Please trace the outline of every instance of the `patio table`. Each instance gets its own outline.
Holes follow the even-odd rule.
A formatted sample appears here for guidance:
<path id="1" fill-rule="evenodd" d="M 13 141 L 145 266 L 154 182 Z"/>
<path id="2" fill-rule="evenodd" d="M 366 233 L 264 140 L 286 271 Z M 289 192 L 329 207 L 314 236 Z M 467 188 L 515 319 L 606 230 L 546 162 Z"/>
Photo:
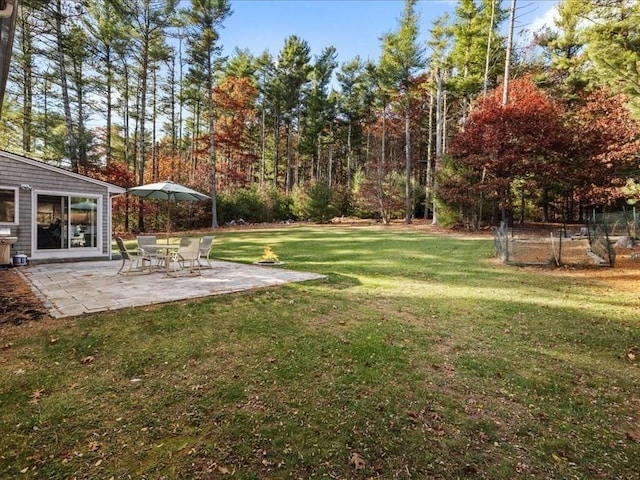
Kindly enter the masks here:
<path id="1" fill-rule="evenodd" d="M 156 254 L 155 255 L 158 261 L 158 266 L 166 269 L 167 274 L 169 274 L 169 269 L 171 261 L 172 260 L 176 262 L 178 258 L 177 253 L 180 247 L 180 243 L 156 243 L 152 246 L 155 247 Z"/>

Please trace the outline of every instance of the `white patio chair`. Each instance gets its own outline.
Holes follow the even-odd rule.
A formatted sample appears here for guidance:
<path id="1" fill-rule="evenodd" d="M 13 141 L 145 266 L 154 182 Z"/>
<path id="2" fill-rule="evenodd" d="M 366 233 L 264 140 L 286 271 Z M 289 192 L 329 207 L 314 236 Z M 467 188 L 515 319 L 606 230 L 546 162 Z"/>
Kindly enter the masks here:
<path id="1" fill-rule="evenodd" d="M 167 266 L 167 271 L 168 275 L 177 276 L 179 269 L 186 269 L 188 264 L 189 272 L 192 273 L 196 273 L 201 276 L 200 265 L 198 260 L 200 253 L 199 249 L 200 245 L 200 238 L 184 237 L 180 241 L 180 247 L 174 252 L 172 252 L 167 260 L 173 267 L 173 272 L 170 271 L 170 265 Z"/>
<path id="2" fill-rule="evenodd" d="M 152 267 L 160 267 L 164 261 L 164 256 L 159 254 L 156 244 L 157 244 L 157 239 L 155 235 L 139 235 L 137 237 L 138 251 L 143 257 L 147 258 L 150 263 Z"/>
<path id="3" fill-rule="evenodd" d="M 214 236 L 203 236 L 200 244 L 199 251 L 199 255 L 198 262 L 202 268 L 203 265 L 200 260 L 202 259 L 206 261 L 208 268 L 212 268 L 212 264 L 210 262 L 210 256 L 213 244 Z"/>
<path id="4" fill-rule="evenodd" d="M 151 261 L 147 258 L 139 253 L 139 251 L 134 251 L 127 249 L 121 237 L 115 237 L 119 252 L 122 258 L 122 264 L 117 273 L 126 276 L 132 272 L 138 272 L 142 273 L 145 272 L 145 262 L 149 262 L 151 266 Z M 125 272 L 125 267 L 127 267 Z"/>

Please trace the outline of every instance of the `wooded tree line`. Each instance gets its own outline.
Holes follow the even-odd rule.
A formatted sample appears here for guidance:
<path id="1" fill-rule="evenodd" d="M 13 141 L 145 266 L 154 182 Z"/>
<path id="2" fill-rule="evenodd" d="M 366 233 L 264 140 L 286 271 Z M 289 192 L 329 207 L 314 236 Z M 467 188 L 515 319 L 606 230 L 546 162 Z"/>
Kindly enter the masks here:
<path id="1" fill-rule="evenodd" d="M 206 207 L 189 205 L 188 226 L 218 226 L 220 212 L 224 222 L 244 211 L 232 202 L 263 203 L 253 211 L 256 219 L 298 216 L 323 220 L 333 215 L 359 215 L 383 219 L 429 217 L 436 223 L 464 222 L 474 226 L 503 219 L 577 220 L 589 206 L 612 205 L 623 200 L 621 185 L 640 174 L 640 73 L 640 2 L 627 0 L 562 0 L 555 26 L 534 34 L 532 43 L 511 49 L 508 36 L 503 35 L 506 20 L 518 18 L 517 1 L 459 0 L 452 16 L 445 15 L 424 26 L 416 12 L 416 0 L 406 0 L 395 30 L 380 37 L 381 53 L 377 62 L 355 58 L 339 65 L 335 48 L 327 45 L 315 56 L 305 39 L 288 35 L 279 53 L 238 50 L 223 58 L 218 33 L 233 12 L 230 0 L 87 0 L 83 2 L 26 0 L 20 3 L 9 83 L 0 126 L 1 148 L 58 164 L 126 187 L 170 178 L 212 195 L 213 202 Z M 148 207 L 123 198 L 117 209 L 123 228 L 147 229 Z M 426 45 L 419 41 L 420 29 L 429 31 Z"/>

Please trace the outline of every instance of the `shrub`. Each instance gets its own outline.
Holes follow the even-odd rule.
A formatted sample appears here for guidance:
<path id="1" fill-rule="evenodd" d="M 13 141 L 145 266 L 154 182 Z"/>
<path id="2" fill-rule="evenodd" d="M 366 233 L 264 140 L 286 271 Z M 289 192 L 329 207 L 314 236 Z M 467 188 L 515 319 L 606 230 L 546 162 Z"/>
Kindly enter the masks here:
<path id="1" fill-rule="evenodd" d="M 333 191 L 326 183 L 318 182 L 312 182 L 303 186 L 297 186 L 294 190 L 292 197 L 293 201 L 293 212 L 297 218 L 323 223 L 326 222 L 338 212 L 333 203 L 339 197 L 338 193 Z"/>
<path id="2" fill-rule="evenodd" d="M 292 210 L 292 199 L 288 196 L 281 193 L 276 188 L 269 188 L 261 190 L 257 187 L 252 187 L 219 193 L 217 199 L 217 206 L 218 218 L 221 223 L 228 223 L 232 221 L 241 219 L 247 222 L 254 223 L 258 223 L 289 220 L 293 217 Z"/>
<path id="3" fill-rule="evenodd" d="M 235 220 L 242 219 L 248 222 L 263 222 L 266 216 L 265 205 L 257 188 L 251 188 L 249 189 L 238 189 L 228 192 L 224 192 L 218 195 L 217 200 L 217 208 L 219 221 L 225 223 Z"/>
<path id="4" fill-rule="evenodd" d="M 270 187 L 262 191 L 262 197 L 265 204 L 265 209 L 267 217 L 265 221 L 269 222 L 276 221 L 284 221 L 294 218 L 292 209 L 293 207 L 293 201 L 291 196 L 284 194 L 274 187 Z"/>
<path id="5" fill-rule="evenodd" d="M 323 223 L 329 220 L 335 214 L 335 208 L 331 205 L 332 193 L 331 187 L 324 183 L 316 183 L 311 185 L 308 191 L 308 196 L 306 209 L 310 220 Z"/>

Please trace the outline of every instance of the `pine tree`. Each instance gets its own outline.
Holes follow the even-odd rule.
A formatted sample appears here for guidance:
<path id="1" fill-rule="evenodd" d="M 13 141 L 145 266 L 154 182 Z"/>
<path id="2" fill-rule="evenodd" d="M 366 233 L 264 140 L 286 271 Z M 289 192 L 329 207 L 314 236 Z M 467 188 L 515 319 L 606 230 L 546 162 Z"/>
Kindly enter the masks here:
<path id="1" fill-rule="evenodd" d="M 334 70 L 337 66 L 336 57 L 336 51 L 334 47 L 326 47 L 315 60 L 309 75 L 310 86 L 304 109 L 304 122 L 299 151 L 311 157 L 311 162 L 309 166 L 309 177 L 316 180 L 330 183 L 330 177 L 322 178 L 321 170 L 322 136 L 334 119 L 334 106 L 328 89 Z"/>
<path id="2" fill-rule="evenodd" d="M 123 23 L 129 27 L 132 34 L 132 44 L 136 47 L 132 52 L 136 61 L 137 84 L 136 105 L 137 136 L 136 147 L 136 167 L 139 185 L 144 184 L 147 158 L 147 137 L 146 124 L 148 113 L 149 80 L 154 62 L 153 53 L 157 45 L 165 41 L 166 30 L 170 25 L 175 12 L 176 0 L 124 0 L 117 10 L 121 16 Z M 138 228 L 144 232 L 144 215 L 143 202 L 139 202 L 138 215 Z"/>
<path id="3" fill-rule="evenodd" d="M 211 181 L 212 215 L 211 228 L 218 228 L 216 193 L 216 160 L 215 137 L 215 118 L 213 100 L 213 91 L 216 59 L 219 55 L 220 48 L 217 44 L 219 36 L 217 30 L 226 17 L 231 13 L 228 0 L 191 0 L 191 9 L 184 12 L 184 15 L 189 36 L 187 37 L 188 53 L 191 60 L 191 69 L 203 79 L 205 90 L 208 125 L 208 158 L 211 168 Z"/>
<path id="4" fill-rule="evenodd" d="M 578 11 L 586 22 L 586 28 L 584 32 L 584 40 L 587 45 L 587 52 L 597 71 L 600 81 L 626 93 L 630 99 L 630 105 L 636 117 L 640 119 L 640 28 L 640 2 L 625 0 L 609 0 L 605 2 L 598 0 L 586 0 L 582 2 L 582 12 Z"/>
<path id="5" fill-rule="evenodd" d="M 410 121 L 410 107 L 414 76 L 418 70 L 425 66 L 424 49 L 418 42 L 418 16 L 415 11 L 416 0 L 405 0 L 405 9 L 396 33 L 388 34 L 383 37 L 383 50 L 380 62 L 380 73 L 384 83 L 389 87 L 399 92 L 402 98 L 402 106 L 404 113 L 405 123 L 405 223 L 411 223 L 412 213 L 412 167 Z"/>
<path id="6" fill-rule="evenodd" d="M 291 192 L 295 183 L 293 151 L 293 143 L 294 127 L 299 129 L 300 109 L 305 87 L 308 83 L 308 75 L 311 70 L 310 59 L 310 48 L 307 42 L 294 35 L 287 38 L 283 47 L 278 56 L 274 88 L 273 92 L 280 106 L 286 130 L 286 154 L 287 158 L 285 187 L 287 194 Z M 277 177 L 277 172 L 274 172 L 274 177 Z"/>

